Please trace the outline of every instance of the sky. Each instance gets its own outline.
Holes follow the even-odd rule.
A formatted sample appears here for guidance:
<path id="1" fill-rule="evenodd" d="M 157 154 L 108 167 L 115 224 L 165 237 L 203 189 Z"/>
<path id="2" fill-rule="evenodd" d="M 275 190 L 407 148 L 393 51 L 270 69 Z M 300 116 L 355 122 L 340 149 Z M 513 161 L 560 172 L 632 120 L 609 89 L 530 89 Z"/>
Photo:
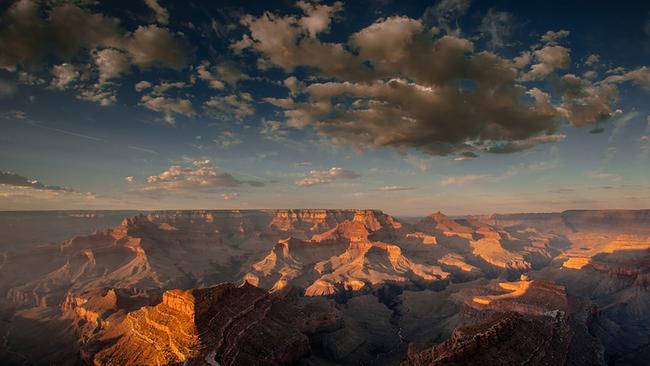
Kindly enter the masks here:
<path id="1" fill-rule="evenodd" d="M 352 1 L 223 1 L 119 0 L 102 2 L 90 0 L 21 0 L 0 2 L 0 210 L 123 209 L 378 208 L 395 215 L 416 216 L 440 210 L 451 215 L 518 212 L 546 212 L 570 209 L 650 208 L 650 2 L 546 1 L 542 2 L 457 0 L 419 1 L 368 0 Z"/>

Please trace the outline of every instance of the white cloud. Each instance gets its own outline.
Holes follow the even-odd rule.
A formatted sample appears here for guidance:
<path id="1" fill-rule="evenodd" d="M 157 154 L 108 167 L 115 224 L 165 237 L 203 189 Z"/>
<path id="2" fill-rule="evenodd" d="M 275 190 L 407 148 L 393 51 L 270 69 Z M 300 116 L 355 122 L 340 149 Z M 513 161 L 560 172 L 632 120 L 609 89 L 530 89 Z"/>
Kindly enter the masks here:
<path id="1" fill-rule="evenodd" d="M 130 68 L 130 61 L 128 56 L 125 52 L 115 49 L 107 48 L 93 53 L 94 62 L 99 72 L 99 82 L 102 83 L 119 76 Z"/>
<path id="2" fill-rule="evenodd" d="M 340 179 L 353 179 L 361 177 L 358 173 L 338 167 L 333 167 L 328 170 L 312 170 L 307 177 L 296 181 L 295 184 L 299 186 L 311 186 L 324 184 L 328 184 Z"/>
<path id="3" fill-rule="evenodd" d="M 240 186 L 246 183 L 235 178 L 230 174 L 223 171 L 214 166 L 210 160 L 200 160 L 192 162 L 191 166 L 187 166 L 173 165 L 164 171 L 157 175 L 149 176 L 143 183 L 142 187 L 138 188 L 134 192 L 158 194 L 166 192 L 194 192 L 211 193 L 218 192 Z"/>

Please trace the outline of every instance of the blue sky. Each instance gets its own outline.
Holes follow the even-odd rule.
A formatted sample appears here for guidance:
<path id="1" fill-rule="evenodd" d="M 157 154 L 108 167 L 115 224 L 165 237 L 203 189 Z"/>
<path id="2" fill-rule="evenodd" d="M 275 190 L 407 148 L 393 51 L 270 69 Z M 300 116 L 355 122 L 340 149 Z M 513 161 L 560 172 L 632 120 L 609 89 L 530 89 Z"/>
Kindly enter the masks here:
<path id="1" fill-rule="evenodd" d="M 281 208 L 285 207 L 378 208 L 397 215 L 418 215 L 438 210 L 451 214 L 555 211 L 573 208 L 646 208 L 650 206 L 650 5 L 644 2 L 546 2 L 542 5 L 525 2 L 450 0 L 421 2 L 373 1 L 337 2 L 284 1 L 278 2 L 182 2 L 158 0 L 95 2 L 90 0 L 64 1 L 22 0 L 0 4 L 0 209 L 84 209 Z"/>

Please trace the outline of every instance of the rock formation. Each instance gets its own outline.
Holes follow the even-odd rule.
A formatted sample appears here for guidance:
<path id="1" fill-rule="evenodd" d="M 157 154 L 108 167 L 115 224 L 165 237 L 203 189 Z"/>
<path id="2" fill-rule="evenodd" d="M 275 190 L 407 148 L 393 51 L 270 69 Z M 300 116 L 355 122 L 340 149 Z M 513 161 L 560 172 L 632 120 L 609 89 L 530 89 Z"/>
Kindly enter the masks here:
<path id="1" fill-rule="evenodd" d="M 347 364 L 442 364 L 446 362 L 502 364 L 519 363 L 557 365 L 636 364 L 650 357 L 650 219 L 647 211 L 571 211 L 555 214 L 522 214 L 451 218 L 438 212 L 419 220 L 400 221 L 378 210 L 307 210 L 158 211 L 131 215 L 113 227 L 79 235 L 61 243 L 41 245 L 47 240 L 0 252 L 0 356 L 7 365 L 39 362 L 73 364 L 81 359 L 98 364 L 144 363 L 146 358 L 157 364 L 280 364 L 294 361 L 304 365 Z M 115 220 L 112 212 L 71 212 L 48 223 L 70 220 Z"/>
<path id="2" fill-rule="evenodd" d="M 291 304 L 263 290 L 247 284 L 236 286 L 227 283 L 213 287 L 187 291 L 173 290 L 163 293 L 161 304 L 151 307 L 143 307 L 131 313 L 119 324 L 96 336 L 93 342 L 109 342 L 113 339 L 118 339 L 115 343 L 102 349 L 91 357 L 95 365 L 135 364 L 165 365 L 181 363 L 187 365 L 211 364 L 228 365 L 281 365 L 295 361 L 310 352 L 309 340 L 300 330 L 301 323 L 295 316 Z"/>

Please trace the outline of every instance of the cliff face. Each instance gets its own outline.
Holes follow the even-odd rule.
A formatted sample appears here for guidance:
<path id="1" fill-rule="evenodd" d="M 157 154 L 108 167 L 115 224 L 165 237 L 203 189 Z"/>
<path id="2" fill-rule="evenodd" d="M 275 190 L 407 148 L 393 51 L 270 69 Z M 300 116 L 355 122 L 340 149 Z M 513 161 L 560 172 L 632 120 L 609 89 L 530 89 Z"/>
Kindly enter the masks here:
<path id="1" fill-rule="evenodd" d="M 479 310 L 506 311 L 510 311 L 528 315 L 539 316 L 543 316 L 558 312 L 567 313 L 569 309 L 568 297 L 565 288 L 552 282 L 541 280 L 532 280 L 525 277 L 522 280 L 513 282 L 503 282 L 481 289 L 488 294 L 480 296 L 474 296 L 466 302 L 467 305 Z"/>
<path id="2" fill-rule="evenodd" d="M 507 313 L 493 316 L 484 322 L 473 326 L 455 329 L 451 336 L 447 341 L 429 348 L 416 345 L 409 346 L 407 361 L 402 362 L 402 366 L 433 366 L 454 364 L 467 365 L 561 365 L 566 358 L 568 349 L 569 329 L 564 319 L 527 318 L 515 313 Z"/>
<path id="3" fill-rule="evenodd" d="M 309 339 L 299 329 L 300 324 L 292 314 L 292 305 L 260 289 L 246 284 L 238 287 L 231 284 L 224 284 L 213 287 L 188 291 L 173 290 L 164 293 L 160 304 L 153 307 L 144 307 L 129 314 L 123 322 L 96 338 L 97 342 L 118 338 L 114 344 L 101 350 L 94 355 L 92 361 L 97 365 L 132 364 L 158 364 L 163 365 L 179 363 L 192 364 L 247 365 L 280 365 L 295 361 L 310 351 Z"/>
<path id="4" fill-rule="evenodd" d="M 407 358 L 401 365 L 406 366 L 459 364 L 464 365 L 484 364 L 493 365 L 605 365 L 599 342 L 587 331 L 590 320 L 587 310 L 582 303 L 571 300 L 563 286 L 547 281 L 530 279 L 524 276 L 520 281 L 508 282 L 492 282 L 486 286 L 464 288 L 454 297 L 463 303 L 458 318 L 465 320 L 460 323 L 470 324 L 456 327 L 449 338 L 443 342 L 429 346 L 415 342 L 409 345 Z"/>
<path id="5" fill-rule="evenodd" d="M 261 261 L 252 265 L 253 270 L 244 277 L 252 283 L 269 288 L 279 286 L 278 284 L 290 283 L 304 290 L 307 296 L 329 296 L 348 291 L 355 292 L 366 290 L 383 283 L 398 283 L 405 286 L 416 282 L 422 284 L 439 282 L 446 279 L 448 274 L 439 267 L 433 264 L 418 263 L 419 259 L 408 257 L 399 246 L 375 240 L 377 238 L 392 237 L 403 226 L 393 219 L 388 219 L 383 215 L 378 217 L 374 211 L 370 217 L 363 212 L 357 212 L 354 217 L 321 234 L 314 235 L 311 240 L 303 240 L 292 238 L 278 242 L 272 251 Z"/>

